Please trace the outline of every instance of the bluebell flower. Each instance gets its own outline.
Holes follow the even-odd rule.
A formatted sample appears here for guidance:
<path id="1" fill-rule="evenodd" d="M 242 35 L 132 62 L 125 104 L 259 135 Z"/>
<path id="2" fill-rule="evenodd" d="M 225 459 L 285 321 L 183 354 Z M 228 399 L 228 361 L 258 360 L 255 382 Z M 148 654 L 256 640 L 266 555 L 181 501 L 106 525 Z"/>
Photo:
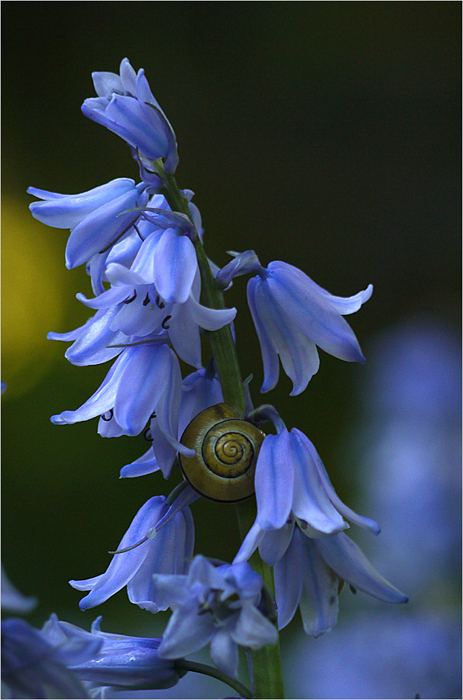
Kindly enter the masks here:
<path id="1" fill-rule="evenodd" d="M 161 642 L 161 638 L 136 637 L 103 632 L 100 630 L 101 616 L 94 621 L 89 632 L 69 623 L 61 621 L 53 614 L 41 630 L 41 637 L 54 647 L 63 649 L 84 643 L 90 644 L 98 642 L 99 646 L 92 656 L 82 659 L 69 657 L 67 661 L 68 668 L 91 692 L 93 697 L 107 697 L 107 693 L 128 690 L 164 689 L 174 686 L 186 672 L 177 668 L 175 662 L 158 657 L 158 648 Z"/>
<path id="2" fill-rule="evenodd" d="M 129 231 L 141 214 L 136 208 L 145 206 L 148 200 L 145 183 L 136 184 L 132 179 L 120 178 L 86 192 L 75 195 L 64 195 L 29 187 L 27 192 L 43 200 L 39 202 L 33 202 L 29 207 L 34 218 L 47 225 L 58 228 L 71 229 L 65 252 L 66 268 L 71 269 L 87 262 L 95 255 L 106 249 Z"/>
<path id="3" fill-rule="evenodd" d="M 161 657 L 174 659 L 194 652 L 209 644 L 211 657 L 219 669 L 236 678 L 238 666 L 238 645 L 253 649 L 277 642 L 276 628 L 259 609 L 263 584 L 262 578 L 246 563 L 215 567 L 199 554 L 192 562 L 187 575 L 172 576 L 155 574 L 153 578 L 156 593 L 173 611 L 158 651 Z"/>
<path id="4" fill-rule="evenodd" d="M 338 609 L 338 596 L 344 580 L 353 588 L 385 602 L 406 603 L 408 598 L 379 574 L 360 549 L 344 532 L 324 537 L 309 537 L 299 526 L 295 518 L 291 516 L 286 524 L 277 531 L 262 531 L 256 522 L 250 530 L 243 546 L 235 558 L 234 563 L 246 560 L 258 546 L 263 561 L 274 566 L 276 601 L 278 612 L 278 623 L 280 630 L 290 622 L 299 605 L 305 633 L 317 637 L 329 631 L 336 624 Z"/>
<path id="5" fill-rule="evenodd" d="M 348 361 L 365 361 L 354 333 L 342 316 L 356 312 L 370 297 L 374 288 L 370 285 L 365 290 L 349 298 L 335 297 L 320 287 L 299 269 L 283 262 L 277 261 L 269 264 L 268 268 L 260 268 L 258 275 L 248 281 L 247 292 L 249 305 L 260 343 L 264 367 L 264 380 L 261 390 L 264 394 L 276 386 L 279 375 L 279 356 L 284 370 L 293 382 L 292 395 L 297 395 L 305 389 L 312 376 L 318 371 L 319 361 L 317 346 L 333 356 Z"/>
<path id="6" fill-rule="evenodd" d="M 186 377 L 182 383 L 182 392 L 179 411 L 178 430 L 178 439 L 180 440 L 184 430 L 194 417 L 207 408 L 223 401 L 221 385 L 212 367 L 207 369 L 201 368 Z M 137 477 L 161 470 L 165 478 L 169 478 L 174 461 L 178 451 L 164 435 L 160 428 L 157 417 L 152 417 L 150 425 L 150 434 L 152 441 L 152 446 L 138 459 L 122 468 L 120 473 L 120 477 Z"/>
<path id="7" fill-rule="evenodd" d="M 165 298 L 160 292 L 153 280 L 153 263 L 157 254 L 156 239 L 150 236 L 145 243 L 154 242 L 155 246 L 141 249 L 129 270 L 121 264 L 111 262 L 106 268 L 105 275 L 112 287 L 91 300 L 80 294 L 76 295 L 78 299 L 88 307 L 102 311 L 112 309 L 110 323 L 104 327 L 110 345 L 119 344 L 124 341 L 110 339 L 110 332 L 120 331 L 127 337 L 145 338 L 149 335 L 167 332 L 175 350 L 184 361 L 196 367 L 201 367 L 201 351 L 200 328 L 207 330 L 216 330 L 232 322 L 236 315 L 236 309 L 212 309 L 199 304 L 201 284 L 199 270 L 194 269 L 195 276 L 188 284 L 188 295 L 184 301 L 176 303 Z M 102 337 L 96 337 L 95 328 L 91 334 L 92 350 L 97 342 L 101 348 Z M 76 349 L 80 360 L 81 341 L 76 348 L 68 351 L 68 360 L 76 356 Z M 139 257 L 141 252 L 147 264 L 141 265 Z M 67 339 L 63 337 L 52 336 L 58 339 Z M 82 329 L 86 333 L 90 328 L 90 323 L 88 329 Z"/>
<path id="8" fill-rule="evenodd" d="M 131 146 L 147 158 L 153 160 L 164 158 L 166 171 L 174 173 L 178 162 L 177 148 L 175 134 L 164 113 L 152 94 L 142 68 L 137 75 L 126 57 L 120 64 L 120 75 L 109 72 L 93 72 L 92 77 L 97 97 L 86 99 L 81 107 L 84 115 L 104 126 L 121 137 Z"/>
<path id="9" fill-rule="evenodd" d="M 158 596 L 152 580 L 152 573 L 175 574 L 185 574 L 187 567 L 187 560 L 192 557 L 194 544 L 194 524 L 188 504 L 198 497 L 188 486 L 181 495 L 180 509 L 175 511 L 168 521 L 160 528 L 160 522 L 174 506 L 167 505 L 165 496 L 152 497 L 139 510 L 121 541 L 117 550 L 129 550 L 114 554 L 108 568 L 104 574 L 85 580 L 70 580 L 71 587 L 81 591 L 90 591 L 80 602 L 80 609 L 86 610 L 102 603 L 126 586 L 129 600 L 142 608 L 154 613 L 168 608 L 162 597 Z"/>
<path id="10" fill-rule="evenodd" d="M 280 629 L 286 626 L 293 617 L 298 606 L 301 613 L 304 631 L 311 636 L 318 637 L 330 631 L 337 621 L 338 607 L 338 596 L 344 580 L 353 588 L 385 602 L 400 604 L 408 601 L 407 597 L 380 574 L 369 561 L 358 546 L 344 533 L 324 538 L 307 538 L 299 528 L 295 525 L 290 544 L 283 557 L 274 566 L 276 600 L 278 611 L 278 623 Z"/>
<path id="11" fill-rule="evenodd" d="M 178 450 L 183 451 L 187 449 L 178 442 L 177 437 L 178 414 L 181 392 L 181 374 L 178 359 L 172 349 L 162 342 L 126 347 L 114 363 L 100 387 L 81 407 L 73 411 L 64 411 L 60 414 L 52 416 L 51 421 L 56 425 L 72 424 L 100 416 L 98 432 L 105 437 L 113 437 L 123 435 L 138 435 L 145 427 L 154 411 L 167 438 Z M 188 457 L 192 451 L 188 450 Z"/>
<path id="12" fill-rule="evenodd" d="M 1 652 L 2 670 L 2 697 L 39 699 L 52 697 L 81 699 L 90 697 L 80 680 L 66 665 L 71 658 L 77 663 L 81 663 L 94 657 L 102 645 L 102 640 L 97 638 L 76 640 L 66 645 L 56 645 L 47 641 L 39 630 L 35 629 L 22 619 L 10 618 L 2 621 L 2 648 Z"/>
<path id="13" fill-rule="evenodd" d="M 293 428 L 290 432 L 284 428 L 276 435 L 266 435 L 258 456 L 255 475 L 255 487 L 257 503 L 257 524 L 261 530 L 279 530 L 284 526 L 292 514 L 299 522 L 308 536 L 313 537 L 335 534 L 349 527 L 344 517 L 378 535 L 380 530 L 376 522 L 355 513 L 340 500 L 331 483 L 325 468 L 313 444 L 300 430 Z"/>

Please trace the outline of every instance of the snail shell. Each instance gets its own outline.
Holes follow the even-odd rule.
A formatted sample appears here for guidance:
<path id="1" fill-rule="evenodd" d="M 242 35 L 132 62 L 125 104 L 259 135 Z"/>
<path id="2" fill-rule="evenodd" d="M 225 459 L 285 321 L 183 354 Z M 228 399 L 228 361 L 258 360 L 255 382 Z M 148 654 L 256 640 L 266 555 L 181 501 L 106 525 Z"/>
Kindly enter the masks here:
<path id="1" fill-rule="evenodd" d="M 222 403 L 208 408 L 196 416 L 186 428 L 180 442 L 187 447 L 195 450 L 195 456 L 191 458 L 179 455 L 182 471 L 193 488 L 202 495 L 210 499 L 225 502 L 239 501 L 247 498 L 254 493 L 254 475 L 257 458 L 265 434 L 250 422 L 240 419 L 236 410 L 228 404 Z"/>

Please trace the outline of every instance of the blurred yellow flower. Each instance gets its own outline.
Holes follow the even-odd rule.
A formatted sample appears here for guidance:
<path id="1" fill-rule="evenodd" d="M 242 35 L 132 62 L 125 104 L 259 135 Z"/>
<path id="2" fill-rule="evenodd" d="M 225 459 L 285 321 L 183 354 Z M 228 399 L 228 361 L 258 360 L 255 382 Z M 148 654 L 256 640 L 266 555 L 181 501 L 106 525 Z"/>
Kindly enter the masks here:
<path id="1" fill-rule="evenodd" d="M 65 240 L 57 239 L 55 233 L 34 220 L 28 210 L 26 200 L 2 196 L 2 379 L 8 386 L 7 396 L 17 396 L 26 392 L 46 374 L 62 346 L 48 341 L 46 336 L 48 331 L 62 328 L 69 291 L 69 287 L 63 260 Z"/>

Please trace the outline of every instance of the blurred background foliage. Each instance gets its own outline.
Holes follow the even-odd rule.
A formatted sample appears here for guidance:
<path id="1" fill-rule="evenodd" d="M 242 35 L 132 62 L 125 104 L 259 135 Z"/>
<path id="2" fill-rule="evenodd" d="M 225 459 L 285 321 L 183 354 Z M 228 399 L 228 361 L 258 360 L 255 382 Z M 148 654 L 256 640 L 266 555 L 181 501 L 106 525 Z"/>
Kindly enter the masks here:
<path id="1" fill-rule="evenodd" d="M 85 625 L 103 612 L 104 629 L 132 634 L 162 629 L 159 620 L 128 604 L 123 591 L 99 611 L 78 612 L 79 595 L 66 581 L 101 574 L 133 515 L 150 496 L 171 490 L 160 475 L 119 481 L 119 469 L 146 451 L 142 437 L 104 440 L 96 434 L 96 422 L 60 427 L 50 425 L 49 415 L 80 406 L 105 377 L 107 366 L 75 368 L 63 358 L 65 345 L 45 340 L 48 331 L 66 331 L 83 324 L 90 314 L 74 297 L 77 292 L 91 293 L 84 269 L 64 270 L 65 231 L 45 228 L 28 214 L 28 185 L 66 193 L 82 192 L 117 177 L 139 177 L 125 142 L 81 116 L 81 101 L 93 95 L 92 70 L 118 71 L 120 60 L 127 55 L 135 69 L 144 67 L 153 92 L 176 130 L 180 157 L 177 179 L 181 187 L 191 188 L 202 214 L 208 255 L 221 266 L 227 262 L 226 250 L 255 249 L 264 265 L 277 258 L 298 266 L 335 295 L 352 295 L 372 282 L 376 292 L 363 310 L 350 319 L 370 365 L 375 339 L 407 319 L 437 319 L 451 339 L 460 336 L 460 65 L 461 5 L 457 2 L 211 2 L 25 3 L 3 2 L 2 276 L 3 310 L 2 378 L 8 386 L 3 398 L 3 561 L 11 579 L 23 593 L 37 595 L 41 604 L 29 620 L 40 625 L 52 609 L 65 619 Z M 301 396 L 289 398 L 290 384 L 285 375 L 265 399 L 278 407 L 288 425 L 302 429 L 317 446 L 339 495 L 355 507 L 362 501 L 362 476 L 348 447 L 374 403 L 374 394 L 360 402 L 360 388 L 366 377 L 364 366 L 344 364 L 322 353 L 321 369 Z M 231 560 L 238 546 L 233 509 L 204 501 L 194 505 L 197 551 Z M 252 392 L 257 403 L 262 375 L 260 352 L 246 305 L 244 280 L 238 279 L 226 300 L 241 309 L 236 322 L 237 341 L 244 377 L 253 372 Z M 407 580 L 399 568 L 387 572 L 399 588 Z M 444 603 L 458 611 L 453 588 Z M 283 635 L 289 638 L 299 623 L 298 618 Z M 399 537 L 388 544 L 389 549 L 402 547 Z M 381 538 L 375 542 L 381 569 Z"/>

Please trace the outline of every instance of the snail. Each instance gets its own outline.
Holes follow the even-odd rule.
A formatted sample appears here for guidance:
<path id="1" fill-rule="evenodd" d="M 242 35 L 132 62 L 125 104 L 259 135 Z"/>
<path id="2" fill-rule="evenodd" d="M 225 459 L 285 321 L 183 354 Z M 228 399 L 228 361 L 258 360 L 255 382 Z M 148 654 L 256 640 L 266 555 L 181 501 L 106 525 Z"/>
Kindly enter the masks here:
<path id="1" fill-rule="evenodd" d="M 195 450 L 195 456 L 191 458 L 179 455 L 181 467 L 185 477 L 196 491 L 209 499 L 224 502 L 234 502 L 246 499 L 254 493 L 254 475 L 257 457 L 265 435 L 261 430 L 251 423 L 240 418 L 238 412 L 231 406 L 225 403 L 221 403 L 212 406 L 198 414 L 185 429 L 180 442 L 187 447 Z"/>

